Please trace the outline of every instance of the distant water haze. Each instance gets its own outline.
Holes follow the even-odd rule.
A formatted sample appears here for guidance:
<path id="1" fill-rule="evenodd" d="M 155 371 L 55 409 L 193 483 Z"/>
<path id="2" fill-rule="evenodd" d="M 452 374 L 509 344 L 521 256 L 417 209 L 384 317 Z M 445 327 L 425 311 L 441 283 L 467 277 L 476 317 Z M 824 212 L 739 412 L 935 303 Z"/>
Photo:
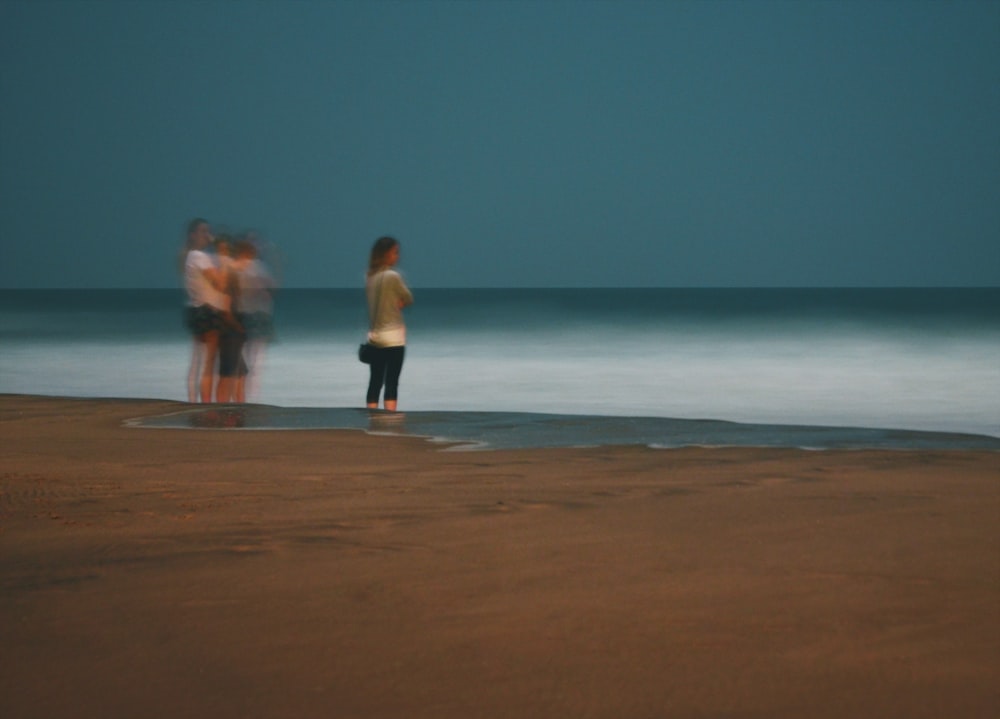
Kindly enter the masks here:
<path id="1" fill-rule="evenodd" d="M 723 420 L 748 423 L 890 428 L 1000 435 L 1000 289 L 921 290 L 416 290 L 416 304 L 407 313 L 409 338 L 400 391 L 400 408 L 409 411 L 485 411 Z M 94 397 L 105 396 L 186 399 L 185 375 L 191 342 L 180 320 L 182 297 L 177 291 L 109 290 L 105 291 L 0 291 L 0 392 Z M 361 290 L 283 290 L 276 300 L 276 341 L 267 352 L 256 402 L 285 407 L 362 407 L 368 369 L 357 361 L 356 350 L 367 325 Z"/>

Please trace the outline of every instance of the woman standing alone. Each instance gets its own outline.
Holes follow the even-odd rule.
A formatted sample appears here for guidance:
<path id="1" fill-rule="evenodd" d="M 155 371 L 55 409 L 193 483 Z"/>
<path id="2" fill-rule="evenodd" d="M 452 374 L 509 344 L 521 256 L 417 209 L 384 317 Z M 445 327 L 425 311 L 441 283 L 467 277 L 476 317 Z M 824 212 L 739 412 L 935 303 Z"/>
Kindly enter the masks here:
<path id="1" fill-rule="evenodd" d="M 400 243 L 392 237 L 380 237 L 372 247 L 366 282 L 366 292 L 370 323 L 368 341 L 374 348 L 370 369 L 370 378 L 366 399 L 368 408 L 377 408 L 384 385 L 384 408 L 389 411 L 397 410 L 398 384 L 405 353 L 406 329 L 403 321 L 402 310 L 413 303 L 413 296 L 400 274 L 393 269 L 400 259 Z"/>

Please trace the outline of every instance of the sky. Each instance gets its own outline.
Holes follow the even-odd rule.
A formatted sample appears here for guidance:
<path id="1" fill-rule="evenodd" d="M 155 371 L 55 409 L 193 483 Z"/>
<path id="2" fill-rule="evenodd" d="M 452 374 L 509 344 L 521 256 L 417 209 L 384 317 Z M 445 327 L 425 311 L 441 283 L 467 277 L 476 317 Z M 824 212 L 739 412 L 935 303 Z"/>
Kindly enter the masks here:
<path id="1" fill-rule="evenodd" d="M 1000 1 L 548 1 L 363 2 L 0 0 L 0 288 L 176 287 L 176 258 L 189 218 L 204 216 L 220 231 L 256 230 L 268 243 L 271 260 L 287 287 L 354 287 L 361 284 L 371 242 L 385 233 L 401 240 L 403 270 L 413 287 L 649 287 L 1000 286 Z"/>

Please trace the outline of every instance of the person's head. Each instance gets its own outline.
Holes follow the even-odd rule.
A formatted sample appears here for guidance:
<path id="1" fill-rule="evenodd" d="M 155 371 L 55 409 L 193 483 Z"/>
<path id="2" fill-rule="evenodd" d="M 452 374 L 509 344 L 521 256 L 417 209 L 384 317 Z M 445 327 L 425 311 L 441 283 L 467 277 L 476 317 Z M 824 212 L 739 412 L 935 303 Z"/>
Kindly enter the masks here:
<path id="1" fill-rule="evenodd" d="M 220 234 L 216 239 L 215 237 L 214 248 L 216 254 L 227 257 L 232 256 L 233 242 L 231 237 L 227 234 Z"/>
<path id="2" fill-rule="evenodd" d="M 205 220 L 201 218 L 195 218 L 188 223 L 187 231 L 188 245 L 189 249 L 202 249 L 208 246 L 213 240 L 209 223 Z"/>
<path id="3" fill-rule="evenodd" d="M 244 238 L 237 241 L 236 242 L 233 247 L 233 256 L 238 259 L 252 260 L 256 258 L 258 253 L 256 246 L 251 240 Z"/>
<path id="4" fill-rule="evenodd" d="M 369 274 L 373 273 L 381 269 L 394 266 L 399 261 L 399 253 L 400 247 L 399 243 L 395 238 L 384 236 L 375 241 L 371 251 L 369 266 Z"/>
<path id="5" fill-rule="evenodd" d="M 232 246 L 231 255 L 233 259 L 234 265 L 239 271 L 244 271 L 257 256 L 257 248 L 253 243 L 246 239 L 238 239 Z"/>

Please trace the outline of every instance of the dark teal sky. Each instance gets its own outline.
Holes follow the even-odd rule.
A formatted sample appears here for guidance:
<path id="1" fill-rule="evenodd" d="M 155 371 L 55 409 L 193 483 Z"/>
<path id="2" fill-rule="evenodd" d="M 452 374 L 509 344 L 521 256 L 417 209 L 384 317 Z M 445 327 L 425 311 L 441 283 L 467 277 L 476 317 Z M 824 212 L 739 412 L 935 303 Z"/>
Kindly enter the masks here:
<path id="1" fill-rule="evenodd" d="M 762 2 L 61 2 L 0 0 L 0 287 L 174 287 L 174 260 L 185 220 L 198 214 L 234 230 L 255 227 L 280 249 L 287 286 L 353 286 L 359 283 L 370 244 L 380 234 L 395 234 L 403 243 L 403 265 L 413 286 L 920 286 L 1000 284 L 1000 2 Z"/>

